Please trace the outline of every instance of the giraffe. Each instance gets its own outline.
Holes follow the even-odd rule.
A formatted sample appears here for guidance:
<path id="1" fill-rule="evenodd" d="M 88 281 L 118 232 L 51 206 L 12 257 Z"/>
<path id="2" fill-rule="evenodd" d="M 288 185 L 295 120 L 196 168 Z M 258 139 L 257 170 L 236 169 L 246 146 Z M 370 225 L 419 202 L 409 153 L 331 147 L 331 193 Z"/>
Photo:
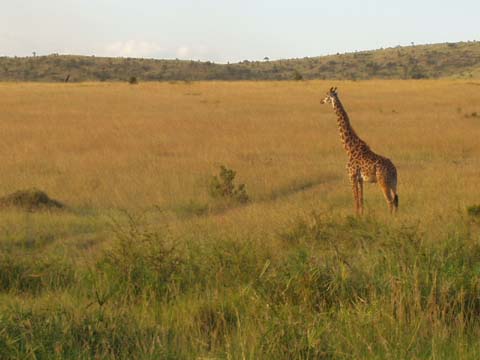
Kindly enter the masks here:
<path id="1" fill-rule="evenodd" d="M 347 165 L 348 176 L 352 186 L 355 205 L 357 215 L 363 214 L 363 182 L 378 182 L 384 195 L 391 213 L 396 212 L 398 208 L 398 197 L 396 189 L 397 185 L 397 172 L 395 167 L 391 160 L 373 152 L 367 144 L 362 140 L 358 136 L 352 127 L 347 113 L 344 108 L 338 96 L 337 87 L 332 87 L 327 93 L 326 97 L 321 102 L 321 104 L 328 103 L 332 104 L 334 110 L 337 116 L 337 122 L 340 134 L 340 138 L 347 153 L 349 159 Z"/>

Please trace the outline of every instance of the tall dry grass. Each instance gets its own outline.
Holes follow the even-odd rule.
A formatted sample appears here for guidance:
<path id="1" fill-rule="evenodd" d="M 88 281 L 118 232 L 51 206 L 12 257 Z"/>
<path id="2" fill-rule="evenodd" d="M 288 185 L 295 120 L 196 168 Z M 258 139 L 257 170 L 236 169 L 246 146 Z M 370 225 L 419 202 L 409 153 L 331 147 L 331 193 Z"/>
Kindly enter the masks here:
<path id="1" fill-rule="evenodd" d="M 466 215 L 466 206 L 480 203 L 479 174 L 480 96 L 478 83 L 463 81 L 310 82 L 241 82 L 108 84 L 0 84 L 0 195 L 35 186 L 70 206 L 66 213 L 26 213 L 2 209 L 0 216 L 0 357 L 11 358 L 132 358 L 193 358 L 203 356 L 226 358 L 478 358 L 479 254 L 478 220 Z M 366 219 L 352 219 L 353 201 L 345 170 L 346 156 L 341 146 L 332 109 L 318 102 L 330 85 L 336 85 L 356 131 L 377 152 L 394 160 L 399 172 L 400 214 L 392 219 L 378 187 L 366 186 Z M 222 164 L 237 171 L 236 182 L 245 183 L 251 201 L 246 205 L 221 208 L 206 214 L 203 209 L 213 206 L 207 186 Z"/>
<path id="2" fill-rule="evenodd" d="M 343 197 L 350 196 L 344 169 L 346 157 L 340 145 L 334 115 L 330 108 L 319 106 L 319 98 L 331 83 L 314 82 L 167 83 L 148 83 L 133 87 L 126 84 L 1 84 L 2 110 L 0 116 L 0 170 L 2 174 L 0 193 L 5 193 L 24 187 L 36 186 L 76 206 L 108 207 L 112 206 L 131 207 L 166 206 L 194 199 L 206 199 L 205 180 L 217 170 L 219 164 L 226 164 L 236 170 L 254 198 L 265 199 L 309 183 L 322 194 L 319 203 L 350 208 L 350 203 Z M 391 158 L 398 167 L 402 208 L 418 215 L 461 205 L 480 194 L 473 180 L 478 174 L 479 134 L 478 117 L 465 117 L 475 112 L 480 113 L 478 85 L 470 82 L 452 81 L 373 81 L 369 82 L 337 82 L 341 97 L 358 133 L 376 151 Z M 367 201 L 375 201 L 370 208 L 379 206 L 379 191 L 367 189 Z M 328 200 L 332 196 L 343 200 L 340 205 Z"/>

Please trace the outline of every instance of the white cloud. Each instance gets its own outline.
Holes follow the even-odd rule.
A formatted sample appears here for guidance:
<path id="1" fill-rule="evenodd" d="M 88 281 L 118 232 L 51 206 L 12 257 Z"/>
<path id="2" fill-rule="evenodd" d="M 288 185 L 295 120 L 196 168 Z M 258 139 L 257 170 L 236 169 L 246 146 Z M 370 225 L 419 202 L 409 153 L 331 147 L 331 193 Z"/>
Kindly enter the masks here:
<path id="1" fill-rule="evenodd" d="M 205 61 L 210 60 L 216 60 L 220 59 L 220 55 L 215 50 L 200 44 L 196 44 L 191 46 L 183 46 L 177 47 L 174 51 L 176 57 L 183 60 L 200 60 Z"/>
<path id="2" fill-rule="evenodd" d="M 124 41 L 116 41 L 106 45 L 98 46 L 92 51 L 83 50 L 71 51 L 62 50 L 61 53 L 86 54 L 90 54 L 99 56 L 116 57 L 148 58 L 167 59 L 197 60 L 208 61 L 206 60 L 222 61 L 220 54 L 217 51 L 202 44 L 195 44 L 177 45 L 173 44 L 160 46 L 157 42 L 141 40 L 128 40 Z"/>
<path id="3" fill-rule="evenodd" d="M 105 47 L 104 51 L 104 55 L 109 56 L 140 57 L 145 57 L 154 56 L 159 53 L 163 51 L 163 49 L 161 46 L 154 42 L 131 40 L 126 41 L 118 41 L 110 44 Z"/>
<path id="4" fill-rule="evenodd" d="M 189 47 L 185 46 L 181 46 L 176 50 L 176 54 L 178 58 L 183 59 L 190 57 L 191 57 L 191 51 Z"/>

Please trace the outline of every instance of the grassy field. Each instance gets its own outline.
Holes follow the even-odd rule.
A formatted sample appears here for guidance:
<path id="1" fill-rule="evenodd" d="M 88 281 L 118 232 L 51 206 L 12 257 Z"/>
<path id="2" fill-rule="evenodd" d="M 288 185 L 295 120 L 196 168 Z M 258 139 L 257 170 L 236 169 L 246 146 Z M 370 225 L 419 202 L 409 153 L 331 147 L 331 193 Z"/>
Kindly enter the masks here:
<path id="1" fill-rule="evenodd" d="M 247 359 L 480 358 L 480 218 L 467 214 L 467 207 L 480 204 L 480 82 L 469 80 L 380 81 L 224 82 L 160 83 L 0 84 L 0 196 L 35 186 L 67 205 L 67 210 L 35 213 L 3 208 L 0 213 L 0 358 L 112 358 L 179 359 L 204 358 Z M 318 103 L 331 85 L 336 85 L 356 131 L 376 152 L 392 159 L 399 172 L 400 212 L 392 217 L 377 185 L 365 186 L 366 216 L 357 220 L 345 168 L 346 156 L 341 145 L 332 108 Z M 246 205 L 210 197 L 211 177 L 218 174 L 221 164 L 238 172 L 234 182 L 245 184 L 250 200 Z"/>

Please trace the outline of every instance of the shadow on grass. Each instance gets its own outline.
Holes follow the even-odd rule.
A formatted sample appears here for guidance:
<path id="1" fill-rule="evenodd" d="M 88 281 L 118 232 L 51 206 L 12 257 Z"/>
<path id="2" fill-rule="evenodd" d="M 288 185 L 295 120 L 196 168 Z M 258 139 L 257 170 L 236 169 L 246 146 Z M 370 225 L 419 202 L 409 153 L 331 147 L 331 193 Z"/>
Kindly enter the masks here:
<path id="1" fill-rule="evenodd" d="M 250 198 L 249 201 L 244 203 L 236 201 L 233 199 L 219 199 L 209 202 L 202 202 L 191 200 L 189 202 L 183 203 L 167 208 L 156 207 L 160 211 L 171 211 L 177 216 L 182 219 L 186 219 L 194 217 L 214 215 L 223 214 L 231 210 L 247 206 L 251 204 L 272 202 L 295 195 L 299 193 L 308 191 L 322 185 L 337 181 L 338 177 L 331 175 L 320 178 L 296 180 L 286 185 L 273 190 L 268 194 L 259 196 L 256 198 Z"/>

